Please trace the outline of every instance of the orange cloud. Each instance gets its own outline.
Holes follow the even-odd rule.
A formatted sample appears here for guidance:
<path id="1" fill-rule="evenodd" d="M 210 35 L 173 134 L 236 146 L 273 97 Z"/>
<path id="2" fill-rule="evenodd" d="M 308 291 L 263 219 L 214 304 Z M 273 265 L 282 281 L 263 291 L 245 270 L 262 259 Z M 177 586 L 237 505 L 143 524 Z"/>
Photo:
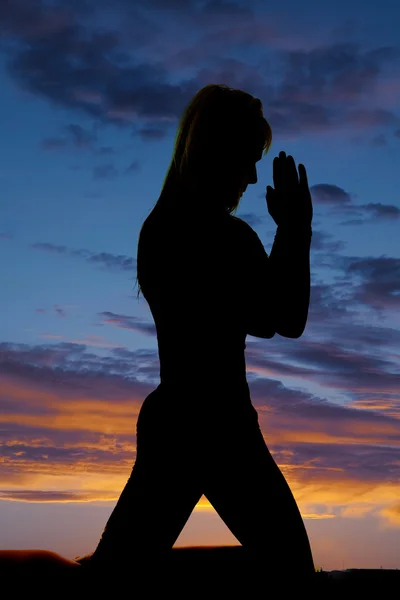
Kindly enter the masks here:
<path id="1" fill-rule="evenodd" d="M 380 513 L 383 518 L 387 520 L 389 524 L 400 528 L 400 503 L 396 503 L 382 509 Z"/>

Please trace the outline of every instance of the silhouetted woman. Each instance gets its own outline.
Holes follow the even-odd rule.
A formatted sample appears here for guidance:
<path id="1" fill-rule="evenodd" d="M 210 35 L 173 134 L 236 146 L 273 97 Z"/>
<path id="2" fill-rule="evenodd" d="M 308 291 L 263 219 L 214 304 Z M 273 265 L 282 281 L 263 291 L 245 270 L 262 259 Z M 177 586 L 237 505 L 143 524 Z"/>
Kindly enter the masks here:
<path id="1" fill-rule="evenodd" d="M 180 121 L 172 160 L 159 199 L 143 224 L 139 236 L 137 262 L 138 282 L 153 316 L 157 332 L 160 366 L 160 385 L 144 399 L 137 422 L 137 456 L 132 473 L 110 517 L 92 559 L 109 562 L 158 556 L 171 549 L 203 493 L 240 543 L 265 564 L 265 573 L 288 572 L 311 576 L 315 570 L 304 524 L 289 486 L 265 444 L 246 379 L 245 352 L 246 334 L 270 340 L 276 333 L 287 338 L 300 338 L 306 325 L 309 303 L 312 205 L 304 165 L 299 165 L 299 178 L 294 160 L 283 152 L 273 160 L 273 187 L 267 185 L 266 204 L 278 228 L 269 257 L 258 236 L 247 223 L 233 215 L 248 184 L 257 182 L 256 164 L 269 149 L 272 137 L 271 128 L 263 116 L 261 101 L 244 92 L 221 85 L 206 85 L 192 98 Z"/>

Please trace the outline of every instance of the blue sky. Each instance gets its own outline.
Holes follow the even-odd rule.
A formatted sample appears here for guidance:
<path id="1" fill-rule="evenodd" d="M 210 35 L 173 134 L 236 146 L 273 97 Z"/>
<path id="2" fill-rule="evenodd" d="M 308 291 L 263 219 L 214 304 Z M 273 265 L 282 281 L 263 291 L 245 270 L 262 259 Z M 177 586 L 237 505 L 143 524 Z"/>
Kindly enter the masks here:
<path id="1" fill-rule="evenodd" d="M 300 340 L 248 338 L 246 352 L 249 385 L 267 443 L 292 486 L 310 535 L 315 561 L 327 568 L 342 568 L 343 548 L 347 548 L 346 566 L 399 566 L 400 322 L 400 197 L 400 49 L 398 38 L 399 9 L 396 2 L 365 3 L 262 2 L 125 1 L 21 0 L 0 6 L 0 107 L 2 114 L 0 182 L 0 278 L 4 282 L 0 294 L 0 451 L 3 467 L 0 477 L 0 524 L 9 527 L 1 547 L 43 547 L 71 555 L 92 550 L 133 465 L 136 450 L 135 425 L 141 402 L 160 380 L 155 329 L 146 301 L 136 299 L 136 247 L 140 226 L 158 198 L 171 157 L 178 119 L 193 95 L 207 83 L 223 83 L 260 97 L 274 136 L 271 151 L 257 164 L 258 183 L 247 188 L 237 214 L 254 228 L 269 253 L 276 228 L 266 209 L 265 187 L 272 182 L 272 159 L 282 149 L 307 167 L 314 208 L 311 256 L 311 301 L 307 328 Z M 184 543 L 214 543 L 231 541 L 204 498 L 181 535 Z M 37 510 L 55 524 L 62 513 L 64 526 L 43 536 L 33 532 Z M 87 528 L 77 527 L 84 514 Z"/>

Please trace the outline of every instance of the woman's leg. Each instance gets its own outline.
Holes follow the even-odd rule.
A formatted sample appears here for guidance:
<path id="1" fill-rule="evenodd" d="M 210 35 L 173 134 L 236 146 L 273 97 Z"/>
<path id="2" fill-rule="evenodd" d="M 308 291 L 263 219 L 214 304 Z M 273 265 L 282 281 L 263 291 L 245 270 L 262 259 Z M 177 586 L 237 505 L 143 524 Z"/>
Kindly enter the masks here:
<path id="1" fill-rule="evenodd" d="M 247 425 L 242 422 L 227 429 L 214 437 L 215 441 L 208 448 L 208 466 L 205 470 L 205 480 L 204 493 L 228 527 L 242 545 L 251 551 L 265 564 L 265 568 L 275 574 L 290 573 L 313 578 L 315 572 L 311 550 L 306 530 L 295 500 L 283 475 L 269 452 L 257 423 L 251 423 Z"/>
<path id="2" fill-rule="evenodd" d="M 126 560 L 142 559 L 148 556 L 154 557 L 171 549 L 203 492 L 197 466 L 196 449 L 188 432 L 176 431 L 168 412 L 168 398 L 161 396 L 159 391 L 155 390 L 143 403 L 137 425 L 137 457 L 129 479 L 107 523 L 100 541 L 90 561 L 105 560 L 118 562 Z"/>

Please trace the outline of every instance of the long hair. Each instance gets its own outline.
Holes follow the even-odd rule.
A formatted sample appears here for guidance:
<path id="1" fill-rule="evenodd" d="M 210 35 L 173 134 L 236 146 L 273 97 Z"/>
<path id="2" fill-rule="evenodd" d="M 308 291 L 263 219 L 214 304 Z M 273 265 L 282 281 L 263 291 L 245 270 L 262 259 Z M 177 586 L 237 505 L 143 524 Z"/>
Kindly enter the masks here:
<path id="1" fill-rule="evenodd" d="M 219 207 L 230 214 L 235 213 L 240 201 L 240 190 L 243 168 L 249 161 L 254 160 L 257 152 L 268 153 L 272 140 L 272 129 L 262 113 L 263 108 L 260 100 L 241 90 L 234 89 L 222 84 L 209 84 L 199 90 L 186 107 L 179 122 L 175 138 L 173 155 L 158 199 L 151 212 L 176 208 L 183 210 L 196 207 L 196 203 L 204 208 L 208 202 L 219 203 Z M 139 270 L 135 283 L 139 283 L 138 298 L 141 290 Z"/>

